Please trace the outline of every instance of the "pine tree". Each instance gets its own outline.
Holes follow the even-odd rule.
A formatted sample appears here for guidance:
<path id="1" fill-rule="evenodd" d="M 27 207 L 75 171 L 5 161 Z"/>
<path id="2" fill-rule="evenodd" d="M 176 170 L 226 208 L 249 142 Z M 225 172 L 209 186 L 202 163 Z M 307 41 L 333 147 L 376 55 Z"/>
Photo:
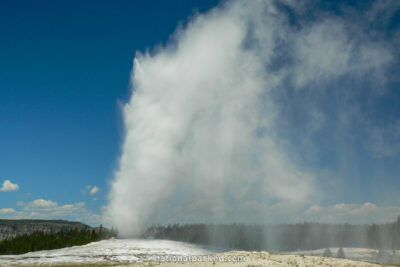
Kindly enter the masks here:
<path id="1" fill-rule="evenodd" d="M 342 259 L 346 258 L 345 255 L 343 248 L 341 248 L 343 247 L 339 248 L 337 255 L 337 258 L 342 258 Z"/>
<path id="2" fill-rule="evenodd" d="M 332 257 L 332 253 L 330 249 L 328 248 L 326 248 L 323 253 L 323 257 Z"/>

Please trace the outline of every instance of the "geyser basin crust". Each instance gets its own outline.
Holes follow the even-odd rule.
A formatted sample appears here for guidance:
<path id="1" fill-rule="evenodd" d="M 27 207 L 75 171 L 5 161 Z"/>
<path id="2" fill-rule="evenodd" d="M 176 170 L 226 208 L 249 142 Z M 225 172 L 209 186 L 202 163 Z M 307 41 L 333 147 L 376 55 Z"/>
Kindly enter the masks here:
<path id="1" fill-rule="evenodd" d="M 367 266 L 381 266 L 379 265 L 342 259 L 295 255 L 286 255 L 272 254 L 265 252 L 254 252 L 234 251 L 217 253 L 209 249 L 187 243 L 164 240 L 117 239 L 110 239 L 91 243 L 87 245 L 54 250 L 33 252 L 21 255 L 10 255 L 0 256 L 0 266 L 99 266 L 105 265 L 118 266 L 213 266 L 229 266 L 233 264 L 236 266 L 342 266 Z M 146 261 L 149 257 L 162 256 L 166 255 L 187 256 L 210 255 L 227 258 L 230 256 L 240 256 L 245 257 L 244 261 L 234 262 L 209 262 L 205 261 L 201 262 L 186 261 L 172 262 Z"/>
<path id="2" fill-rule="evenodd" d="M 364 267 L 383 266 L 380 265 L 363 262 L 341 259 L 310 256 L 292 255 L 286 255 L 272 254 L 265 252 L 253 252 L 233 251 L 215 254 L 217 256 L 224 256 L 225 258 L 229 256 L 245 256 L 247 261 L 234 263 L 226 262 L 203 262 L 175 263 L 172 262 L 156 264 L 156 266 L 171 266 L 169 267 L 178 266 L 235 266 L 239 267 L 258 266 L 274 267 L 283 266 L 326 266 L 333 267 L 331 266 L 344 267 Z M 153 262 L 143 266 L 153 266 Z M 142 264 L 136 264 L 131 266 L 137 266 Z"/>

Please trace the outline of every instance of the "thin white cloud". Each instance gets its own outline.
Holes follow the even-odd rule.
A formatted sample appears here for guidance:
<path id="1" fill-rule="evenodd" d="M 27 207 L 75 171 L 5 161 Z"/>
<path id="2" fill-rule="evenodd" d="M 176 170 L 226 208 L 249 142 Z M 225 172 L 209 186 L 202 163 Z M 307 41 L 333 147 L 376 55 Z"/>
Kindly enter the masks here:
<path id="1" fill-rule="evenodd" d="M 80 190 L 83 195 L 90 194 L 92 196 L 96 194 L 101 189 L 97 186 L 95 186 L 87 185 L 85 188 Z M 92 200 L 97 200 L 95 199 L 94 199 Z"/>
<path id="2" fill-rule="evenodd" d="M 71 204 L 58 205 L 58 203 L 51 200 L 38 199 L 26 204 L 21 202 L 20 204 L 24 206 L 21 209 L 17 210 L 7 208 L 5 209 L 0 209 L 0 218 L 19 219 L 64 219 L 81 221 L 90 224 L 94 225 L 98 225 L 103 222 L 102 217 L 94 212 L 87 208 L 84 202 L 79 202 Z"/>
<path id="3" fill-rule="evenodd" d="M 21 207 L 26 205 L 27 204 L 23 201 L 19 201 L 14 205 Z"/>
<path id="4" fill-rule="evenodd" d="M 6 214 L 15 213 L 16 211 L 12 208 L 3 208 L 1 209 L 0 210 L 0 214 Z"/>
<path id="5" fill-rule="evenodd" d="M 395 221 L 400 212 L 400 206 L 380 206 L 376 204 L 368 202 L 361 204 L 355 204 L 341 203 L 330 206 L 313 205 L 306 210 L 300 218 L 302 218 L 298 220 L 323 222 L 336 223 L 383 223 L 393 221 Z"/>
<path id="6" fill-rule="evenodd" d="M 28 207 L 37 208 L 43 208 L 54 207 L 58 206 L 58 203 L 50 200 L 38 199 L 36 199 L 28 204 Z"/>
<path id="7" fill-rule="evenodd" d="M 7 191 L 7 192 L 11 191 L 15 191 L 19 190 L 19 186 L 18 184 L 14 184 L 9 180 L 5 180 L 3 183 L 1 189 L 0 187 L 0 191 Z"/>
<path id="8" fill-rule="evenodd" d="M 305 214 L 308 215 L 318 213 L 322 211 L 320 210 L 324 209 L 319 205 L 313 205 L 305 211 Z"/>
<path id="9" fill-rule="evenodd" d="M 90 194 L 90 195 L 94 195 L 99 191 L 99 187 L 95 186 L 92 188 L 91 187 Z"/>

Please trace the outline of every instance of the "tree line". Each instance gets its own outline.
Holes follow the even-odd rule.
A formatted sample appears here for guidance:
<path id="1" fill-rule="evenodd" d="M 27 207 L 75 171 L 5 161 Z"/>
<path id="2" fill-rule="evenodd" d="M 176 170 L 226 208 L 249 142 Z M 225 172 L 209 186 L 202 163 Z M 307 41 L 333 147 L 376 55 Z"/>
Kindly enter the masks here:
<path id="1" fill-rule="evenodd" d="M 106 229 L 101 226 L 98 230 L 87 228 L 89 229 L 81 229 L 75 228 L 57 232 L 50 232 L 38 231 L 28 234 L 24 234 L 11 238 L 0 241 L 0 255 L 21 254 L 34 251 L 55 249 L 80 245 L 84 245 L 96 241 L 109 238 L 117 234 L 113 231 Z"/>
<path id="2" fill-rule="evenodd" d="M 383 224 L 362 225 L 340 224 L 307 223 L 291 224 L 262 225 L 224 224 L 176 224 L 164 226 L 160 225 L 149 227 L 142 237 L 148 238 L 165 239 L 215 246 L 232 249 L 249 250 L 263 250 L 281 252 L 285 251 L 306 250 L 311 250 L 332 247 L 359 247 L 375 249 L 400 249 L 400 215 L 396 222 Z"/>

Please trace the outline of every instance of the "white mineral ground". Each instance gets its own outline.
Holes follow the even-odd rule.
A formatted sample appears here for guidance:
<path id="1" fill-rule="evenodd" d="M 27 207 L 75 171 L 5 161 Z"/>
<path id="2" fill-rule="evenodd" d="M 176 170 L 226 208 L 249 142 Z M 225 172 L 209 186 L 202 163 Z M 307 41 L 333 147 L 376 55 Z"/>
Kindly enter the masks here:
<path id="1" fill-rule="evenodd" d="M 289 266 L 373 266 L 383 266 L 365 262 L 346 259 L 329 258 L 317 256 L 291 255 L 275 254 L 264 252 L 251 252 L 237 251 L 221 252 L 221 250 L 213 249 L 180 242 L 161 240 L 119 239 L 111 239 L 92 243 L 85 245 L 53 250 L 32 252 L 20 255 L 6 255 L 0 256 L 0 266 L 118 266 L 212 266 Z M 344 251 L 347 257 L 356 258 L 367 261 L 377 253 L 373 250 L 345 248 Z M 221 258 L 227 260 L 229 256 L 233 257 L 244 256 L 246 260 L 239 262 L 221 262 Z M 204 261 L 200 262 L 198 260 L 200 255 L 208 255 L 217 256 L 216 261 L 210 261 L 207 256 L 201 257 Z M 319 255 L 320 250 L 312 252 L 306 252 L 303 254 L 310 254 Z M 197 258 L 195 263 L 192 258 Z M 330 250 L 334 253 L 334 248 Z"/>

